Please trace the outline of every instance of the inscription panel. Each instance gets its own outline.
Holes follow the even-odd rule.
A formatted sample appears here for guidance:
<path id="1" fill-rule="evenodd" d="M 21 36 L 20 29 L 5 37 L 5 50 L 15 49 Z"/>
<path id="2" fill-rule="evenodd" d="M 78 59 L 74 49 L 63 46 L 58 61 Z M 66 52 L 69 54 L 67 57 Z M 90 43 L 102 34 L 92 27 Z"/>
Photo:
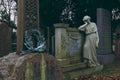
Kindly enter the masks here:
<path id="1" fill-rule="evenodd" d="M 77 29 L 71 28 L 71 30 L 68 30 L 67 33 L 68 37 L 67 35 L 67 53 L 70 59 L 70 63 L 76 63 L 80 61 L 81 61 L 82 55 L 82 50 L 84 42 L 83 40 L 84 40 L 83 34 L 80 33 Z"/>

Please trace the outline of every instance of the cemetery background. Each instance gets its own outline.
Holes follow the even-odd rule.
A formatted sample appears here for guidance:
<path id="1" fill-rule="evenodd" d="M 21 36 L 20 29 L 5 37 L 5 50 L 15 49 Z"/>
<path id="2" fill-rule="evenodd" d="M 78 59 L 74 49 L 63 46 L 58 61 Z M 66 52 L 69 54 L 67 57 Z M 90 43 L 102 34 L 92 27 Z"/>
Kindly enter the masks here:
<path id="1" fill-rule="evenodd" d="M 114 2 L 113 6 L 109 5 L 104 5 L 101 0 L 100 3 L 102 4 L 98 6 L 101 7 L 101 5 L 103 9 L 97 9 L 98 10 L 97 13 L 95 12 L 93 12 L 97 10 L 93 7 L 97 6 L 94 1 L 89 2 L 85 2 L 81 0 L 81 2 L 76 2 L 72 1 L 72 0 L 65 1 L 67 2 L 61 1 L 57 1 L 55 0 L 55 2 L 53 0 L 53 2 L 40 1 L 40 9 L 39 9 L 37 4 L 36 6 L 36 8 L 34 5 L 30 6 L 31 3 L 32 5 L 32 1 L 28 4 L 27 4 L 22 1 L 17 1 L 18 7 L 19 7 L 18 11 L 18 18 L 19 18 L 18 22 L 18 30 L 22 29 L 21 30 L 23 31 L 29 29 L 33 27 L 35 28 L 39 26 L 40 31 L 44 33 L 47 41 L 47 48 L 46 52 L 48 52 L 51 54 L 56 56 L 55 54 L 54 47 L 52 39 L 54 39 L 54 33 L 55 35 L 53 24 L 56 23 L 67 23 L 71 26 L 69 27 L 73 26 L 74 28 L 82 24 L 82 21 L 78 21 L 83 19 L 81 18 L 86 14 L 90 15 L 97 24 L 98 22 L 98 27 L 102 25 L 107 26 L 105 30 L 107 30 L 100 35 L 104 40 L 106 40 L 105 42 L 101 42 L 102 44 L 106 43 L 106 41 L 108 41 L 108 45 L 104 46 L 105 47 L 100 47 L 101 49 L 102 50 L 98 53 L 102 53 L 109 54 L 104 52 L 108 52 L 112 53 L 112 49 L 111 38 L 112 36 L 109 34 L 115 33 L 115 40 L 114 44 L 116 45 L 115 48 L 115 55 L 119 56 L 120 52 L 119 45 L 119 25 L 119 14 L 115 15 L 113 15 L 112 26 L 112 32 L 109 27 L 110 26 L 112 25 L 108 24 L 102 24 L 105 22 L 99 22 L 99 20 L 103 20 L 103 18 L 105 19 L 103 15 L 107 15 L 108 15 L 106 18 L 106 21 L 110 21 L 110 17 L 108 18 L 107 17 L 109 16 L 109 11 L 114 10 L 116 10 L 117 11 L 113 13 L 118 13 L 119 11 L 118 9 L 118 11 L 114 8 L 118 7 L 116 2 L 112 1 Z M 17 32 L 18 38 L 17 37 L 18 46 L 17 50 L 19 53 L 19 49 L 20 51 L 23 49 L 23 45 L 20 44 L 23 43 L 21 39 L 23 37 L 21 33 Z M 74 3 L 78 3 L 77 6 L 79 6 L 79 3 L 81 3 L 82 2 L 81 6 L 85 6 L 83 5 L 89 4 L 88 6 L 82 9 L 78 8 L 77 9 L 79 10 L 75 10 L 77 12 L 74 12 L 74 7 L 71 6 L 75 6 L 71 4 L 74 2 Z M 114 56 L 110 54 L 109 57 L 101 54 L 102 55 L 98 58 L 104 57 L 109 59 L 107 60 L 115 59 L 112 57 Z M 29 14 L 31 16 L 27 16 L 24 13 L 19 11 L 20 9 L 24 9 L 24 8 L 26 9 L 25 13 Z M 31 7 L 32 9 L 33 14 L 31 14 L 28 12 L 30 9 Z M 100 62 L 102 62 L 105 64 L 109 62 L 105 62 L 106 60 L 102 59 L 104 60 Z M 49 8 L 48 8 L 47 4 L 52 3 Z M 4 21 L 5 23 L 11 27 L 10 25 L 9 25 L 10 23 Z M 33 12 L 36 11 L 40 13 L 40 14 Z M 97 18 L 95 14 L 97 14 L 97 16 L 101 16 Z M 8 51 L 5 55 L 9 53 L 11 51 Z M 20 8 L 21 5 L 18 4 L 22 4 L 22 7 L 23 8 Z M 109 2 L 109 3 L 113 2 L 106 1 L 106 3 Z M 33 18 L 36 22 L 29 20 L 33 20 Z M 61 51 L 61 53 L 65 53 L 64 51 Z M 58 6 L 56 5 L 61 4 L 59 3 L 63 4 Z M 98 29 L 102 32 L 101 28 Z M 88 7 L 92 5 L 95 5 L 91 7 Z M 73 10 L 73 13 L 69 12 Z M 25 16 L 27 17 L 23 18 L 23 16 Z M 26 6 L 29 6 L 27 9 Z M 34 4 L 36 4 L 36 3 L 34 2 L 33 0 Z M 100 14 L 99 13 L 103 13 L 102 14 L 102 15 Z M 58 27 L 62 27 L 64 26 L 60 26 Z M 107 34 L 104 36 L 102 35 Z M 53 7 L 55 6 L 57 6 L 57 7 Z M 56 13 L 53 12 L 56 11 Z M 13 29 L 14 27 L 14 26 L 12 27 Z M 65 54 L 63 54 L 64 57 Z M 88 10 L 83 10 L 86 9 Z M 62 16 L 57 16 L 60 15 Z M 2 45 L 2 47 L 1 50 L 3 47 Z M 57 3 L 55 4 L 53 3 Z M 38 16 L 39 14 L 39 18 Z M 52 48 L 51 46 L 52 44 Z M 9 47 L 8 49 L 10 49 Z M 59 56 L 61 56 L 60 54 Z M 110 58 L 111 56 L 112 58 Z M 66 3 L 68 4 L 65 4 Z M 65 7 L 62 7 L 63 6 Z M 111 9 L 112 8 L 114 9 Z M 51 11 L 52 10 L 54 11 Z M 35 17 L 32 17 L 33 16 Z M 21 21 L 23 22 L 20 22 Z M 30 25 L 27 25 L 28 24 Z M 24 28 L 23 27 L 24 25 Z M 108 33 L 105 33 L 106 32 Z"/>

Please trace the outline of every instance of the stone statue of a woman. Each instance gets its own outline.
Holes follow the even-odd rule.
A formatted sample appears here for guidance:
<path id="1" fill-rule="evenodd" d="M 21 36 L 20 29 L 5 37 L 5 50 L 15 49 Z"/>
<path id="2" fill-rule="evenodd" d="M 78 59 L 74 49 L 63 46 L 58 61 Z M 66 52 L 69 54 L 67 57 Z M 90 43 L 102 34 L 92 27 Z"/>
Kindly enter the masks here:
<path id="1" fill-rule="evenodd" d="M 85 37 L 85 41 L 83 53 L 84 60 L 87 60 L 89 65 L 87 66 L 93 67 L 101 64 L 98 63 L 96 52 L 97 47 L 98 49 L 99 38 L 96 24 L 95 23 L 90 21 L 91 18 L 89 16 L 85 16 L 84 15 L 83 20 L 85 24 L 80 26 L 78 29 L 81 31 L 84 31 L 86 35 Z"/>

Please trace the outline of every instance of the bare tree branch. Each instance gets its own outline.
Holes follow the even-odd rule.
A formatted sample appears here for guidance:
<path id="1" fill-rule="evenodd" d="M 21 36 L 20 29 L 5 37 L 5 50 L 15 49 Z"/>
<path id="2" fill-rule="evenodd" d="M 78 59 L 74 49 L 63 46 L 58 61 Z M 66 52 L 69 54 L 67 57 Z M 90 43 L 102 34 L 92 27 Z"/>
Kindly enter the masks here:
<path id="1" fill-rule="evenodd" d="M 16 3 L 15 0 L 0 0 L 0 21 L 2 21 L 8 24 L 10 27 L 15 28 L 15 20 L 17 19 L 13 20 L 13 17 L 17 15 L 13 15 L 15 14 L 16 10 L 16 5 L 15 7 Z"/>

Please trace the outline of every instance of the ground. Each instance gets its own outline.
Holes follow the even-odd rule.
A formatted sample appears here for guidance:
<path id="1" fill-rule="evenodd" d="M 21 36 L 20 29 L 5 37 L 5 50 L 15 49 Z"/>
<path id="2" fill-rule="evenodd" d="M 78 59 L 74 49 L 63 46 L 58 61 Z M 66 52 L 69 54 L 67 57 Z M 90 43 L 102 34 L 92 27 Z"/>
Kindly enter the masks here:
<path id="1" fill-rule="evenodd" d="M 115 61 L 114 62 L 110 64 L 104 65 L 104 69 L 103 70 L 89 75 L 81 76 L 80 75 L 79 79 L 73 79 L 76 80 L 120 80 L 120 59 L 115 59 Z"/>
<path id="2" fill-rule="evenodd" d="M 120 59 L 116 59 L 113 63 L 106 65 L 104 65 L 104 69 L 102 71 L 94 73 L 96 75 L 112 75 L 118 73 L 120 73 Z"/>

